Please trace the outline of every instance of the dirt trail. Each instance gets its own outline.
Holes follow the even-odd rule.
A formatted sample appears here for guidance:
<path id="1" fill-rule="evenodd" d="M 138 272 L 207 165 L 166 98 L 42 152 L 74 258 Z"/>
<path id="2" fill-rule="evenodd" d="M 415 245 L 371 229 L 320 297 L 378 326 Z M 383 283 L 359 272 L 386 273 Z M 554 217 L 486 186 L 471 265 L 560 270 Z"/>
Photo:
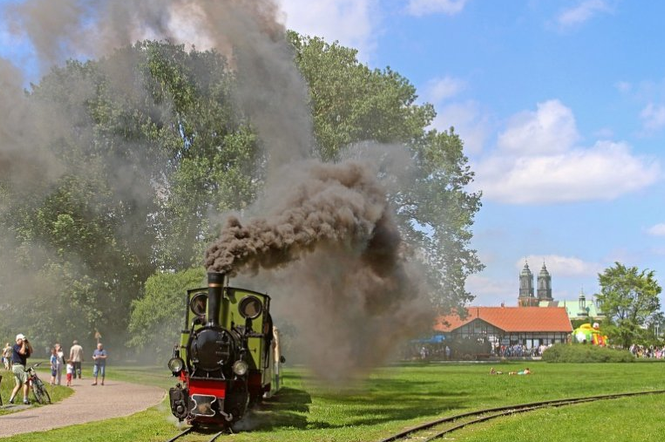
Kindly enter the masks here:
<path id="1" fill-rule="evenodd" d="M 107 380 L 104 386 L 91 386 L 91 380 L 75 380 L 73 386 L 74 394 L 60 402 L 48 406 L 32 407 L 22 411 L 7 415 L 0 416 L 0 438 L 18 434 L 49 430 L 67 426 L 118 417 L 127 416 L 146 409 L 158 404 L 164 399 L 166 392 L 162 389 L 157 387 L 132 384 L 111 380 Z"/>

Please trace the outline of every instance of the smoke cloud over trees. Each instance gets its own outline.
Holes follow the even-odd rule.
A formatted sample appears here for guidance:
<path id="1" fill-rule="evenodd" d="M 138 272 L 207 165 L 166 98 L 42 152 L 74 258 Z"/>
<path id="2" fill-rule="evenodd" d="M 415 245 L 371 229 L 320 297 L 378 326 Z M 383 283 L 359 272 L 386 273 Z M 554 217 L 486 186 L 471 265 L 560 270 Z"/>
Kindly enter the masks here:
<path id="1" fill-rule="evenodd" d="M 27 322 L 34 342 L 91 340 L 97 330 L 117 348 L 127 343 L 131 317 L 133 337 L 151 335 L 140 315 L 150 311 L 151 294 L 144 291 L 146 280 L 203 266 L 265 283 L 275 310 L 296 325 L 301 338 L 324 345 L 328 353 L 308 355 L 318 372 L 333 376 L 385 360 L 397 344 L 428 325 L 431 304 L 450 309 L 471 298 L 464 288 L 464 278 L 482 267 L 470 246 L 470 227 L 480 206 L 479 195 L 463 191 L 472 178 L 457 134 L 426 129 L 436 114 L 430 105 L 415 105 L 415 90 L 406 79 L 389 70 L 373 70 L 357 62 L 353 50 L 285 31 L 273 1 L 230 0 L 215 2 L 196 0 L 155 0 L 137 3 L 88 0 L 28 0 L 2 6 L 6 28 L 32 46 L 41 78 L 27 88 L 25 77 L 31 75 L 8 60 L 0 59 L 0 253 L 5 271 L 0 274 L 2 316 L 13 318 L 0 333 Z M 182 302 L 180 293 L 153 302 Z M 368 139 L 379 155 L 365 156 Z M 16 314 L 27 301 L 32 307 L 28 314 Z M 131 344 L 140 348 L 148 340 L 134 339 Z"/>

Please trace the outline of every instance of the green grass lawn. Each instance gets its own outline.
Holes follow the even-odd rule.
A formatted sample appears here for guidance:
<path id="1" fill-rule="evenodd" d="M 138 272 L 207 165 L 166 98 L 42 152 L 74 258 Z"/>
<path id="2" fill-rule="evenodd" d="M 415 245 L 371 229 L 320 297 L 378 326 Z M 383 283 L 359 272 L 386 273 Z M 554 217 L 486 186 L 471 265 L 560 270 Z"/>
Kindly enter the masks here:
<path id="1" fill-rule="evenodd" d="M 49 385 L 50 375 L 49 371 L 38 370 L 38 374 L 40 378 L 44 382 L 53 402 L 59 401 L 72 394 L 73 390 L 63 386 L 53 386 Z M 3 366 L 0 370 L 0 374 L 3 378 L 0 382 L 0 395 L 2 398 L 3 405 L 8 405 L 11 392 L 15 385 L 14 374 L 10 371 L 6 371 Z M 0 408 L 0 415 L 7 414 L 14 412 L 12 409 L 4 409 Z M 38 406 L 31 391 L 28 398 L 34 406 Z M 17 394 L 17 400 L 16 402 L 20 404 L 22 400 L 22 391 Z"/>
<path id="2" fill-rule="evenodd" d="M 408 364 L 377 369 L 367 380 L 354 383 L 318 383 L 303 369 L 291 368 L 286 371 L 283 391 L 246 416 L 246 430 L 227 438 L 236 442 L 286 441 L 327 442 L 376 441 L 394 432 L 439 417 L 482 408 L 575 396 L 585 396 L 608 393 L 665 389 L 664 363 L 590 364 L 550 364 L 529 362 L 534 374 L 529 376 L 489 376 L 489 364 Z M 665 411 L 665 394 L 549 409 L 495 420 L 478 427 L 456 433 L 455 440 L 484 441 L 597 441 L 600 434 L 604 441 L 661 441 L 665 424 L 659 423 Z M 166 401 L 158 406 L 129 417 L 49 431 L 47 441 L 166 441 L 178 431 Z M 175 382 L 164 369 L 151 367 L 111 367 L 109 378 L 158 385 L 166 388 Z M 37 433 L 1 439 L 3 441 L 43 442 L 45 435 Z M 506 372 L 523 368 L 525 364 L 495 364 L 496 369 Z M 205 441 L 209 436 L 188 437 L 187 441 Z"/>

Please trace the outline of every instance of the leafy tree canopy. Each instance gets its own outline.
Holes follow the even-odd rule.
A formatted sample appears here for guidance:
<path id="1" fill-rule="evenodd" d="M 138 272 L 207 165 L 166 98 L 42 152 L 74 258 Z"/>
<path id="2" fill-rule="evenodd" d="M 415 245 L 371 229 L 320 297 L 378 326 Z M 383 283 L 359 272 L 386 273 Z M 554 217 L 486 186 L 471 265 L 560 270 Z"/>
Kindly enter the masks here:
<path id="1" fill-rule="evenodd" d="M 473 220 L 481 205 L 479 193 L 470 193 L 464 189 L 473 179 L 474 175 L 463 152 L 463 142 L 453 129 L 443 132 L 428 128 L 436 114 L 431 104 L 416 105 L 416 89 L 409 81 L 389 68 L 372 70 L 357 60 L 357 51 L 337 44 L 329 44 L 319 38 L 307 37 L 291 32 L 289 37 L 296 52 L 296 61 L 309 86 L 316 138 L 321 159 L 335 161 L 354 143 L 370 140 L 382 143 L 396 143 L 405 145 L 410 151 L 415 170 L 413 181 L 392 194 L 393 205 L 397 207 L 403 235 L 425 262 L 431 284 L 435 289 L 431 300 L 443 308 L 459 307 L 473 298 L 463 287 L 467 276 L 484 268 L 470 244 Z"/>
<path id="2" fill-rule="evenodd" d="M 617 261 L 614 266 L 606 269 L 603 273 L 599 274 L 599 283 L 601 287 L 601 291 L 597 298 L 603 311 L 608 316 L 609 324 L 604 330 L 609 333 L 610 340 L 627 348 L 634 343 L 640 343 L 646 338 L 646 331 L 659 316 L 660 306 L 659 294 L 663 291 L 655 278 L 655 273 L 651 270 L 640 270 L 636 267 L 627 267 Z"/>
<path id="3" fill-rule="evenodd" d="M 186 51 L 183 46 L 147 41 L 120 49 L 102 60 L 72 61 L 50 72 L 26 94 L 26 100 L 41 111 L 32 123 L 48 128 L 52 134 L 44 146 L 58 161 L 55 179 L 38 183 L 28 192 L 0 178 L 0 221 L 3 258 L 12 265 L 0 272 L 0 283 L 6 292 L 30 294 L 34 307 L 28 315 L 13 315 L 25 299 L 17 296 L 0 306 L 11 324 L 30 324 L 27 331 L 49 340 L 92 339 L 96 330 L 123 343 L 128 340 L 127 330 L 144 337 L 137 328 L 150 310 L 159 311 L 191 278 L 187 270 L 201 266 L 202 253 L 217 229 L 210 224 L 211 214 L 243 209 L 254 201 L 264 182 L 266 158 L 250 119 L 232 99 L 236 80 L 224 57 L 214 51 Z M 405 238 L 428 269 L 428 277 L 435 288 L 431 297 L 439 307 L 456 308 L 472 298 L 464 288 L 465 277 L 483 268 L 470 246 L 471 226 L 480 205 L 480 195 L 464 190 L 474 177 L 463 151 L 463 142 L 452 128 L 443 132 L 428 128 L 436 115 L 431 104 L 416 105 L 416 91 L 409 81 L 391 69 L 373 70 L 357 61 L 355 50 L 289 32 L 297 64 L 308 85 L 318 157 L 324 161 L 341 160 L 353 144 L 368 141 L 405 145 L 414 165 L 413 181 L 390 194 Z"/>
<path id="4" fill-rule="evenodd" d="M 131 347 L 138 349 L 140 354 L 153 361 L 155 356 L 163 358 L 168 357 L 174 345 L 179 343 L 180 333 L 184 326 L 183 321 L 186 306 L 185 295 L 187 289 L 205 286 L 205 270 L 202 266 L 197 268 L 173 273 L 158 273 L 150 277 L 146 282 L 144 296 L 132 303 L 132 311 L 129 329 L 131 338 L 128 343 Z"/>

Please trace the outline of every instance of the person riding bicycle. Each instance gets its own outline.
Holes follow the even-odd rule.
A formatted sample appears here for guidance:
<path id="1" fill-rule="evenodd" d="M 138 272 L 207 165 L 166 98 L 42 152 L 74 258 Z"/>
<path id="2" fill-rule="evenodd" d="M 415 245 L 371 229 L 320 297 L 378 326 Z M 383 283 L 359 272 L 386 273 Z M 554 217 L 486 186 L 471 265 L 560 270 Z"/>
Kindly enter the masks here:
<path id="1" fill-rule="evenodd" d="M 16 343 L 13 347 L 12 358 L 12 368 L 15 378 L 16 385 L 12 391 L 9 402 L 13 405 L 14 399 L 22 385 L 23 387 L 23 404 L 29 404 L 28 397 L 28 386 L 26 368 L 27 360 L 31 355 L 33 351 L 32 346 L 23 334 L 20 333 L 16 335 Z"/>

